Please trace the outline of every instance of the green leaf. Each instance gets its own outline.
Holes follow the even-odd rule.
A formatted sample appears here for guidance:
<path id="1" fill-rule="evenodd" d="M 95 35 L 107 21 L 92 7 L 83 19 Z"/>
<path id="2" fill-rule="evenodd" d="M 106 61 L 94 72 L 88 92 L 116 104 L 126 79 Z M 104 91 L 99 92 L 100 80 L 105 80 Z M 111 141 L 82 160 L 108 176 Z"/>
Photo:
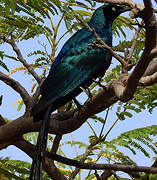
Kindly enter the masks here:
<path id="1" fill-rule="evenodd" d="M 9 70 L 6 64 L 1 60 L 0 61 L 0 66 L 9 72 Z"/>
<path id="2" fill-rule="evenodd" d="M 24 104 L 24 103 L 25 102 L 21 101 L 18 106 L 17 109 L 17 111 L 20 111 L 22 107 Z"/>

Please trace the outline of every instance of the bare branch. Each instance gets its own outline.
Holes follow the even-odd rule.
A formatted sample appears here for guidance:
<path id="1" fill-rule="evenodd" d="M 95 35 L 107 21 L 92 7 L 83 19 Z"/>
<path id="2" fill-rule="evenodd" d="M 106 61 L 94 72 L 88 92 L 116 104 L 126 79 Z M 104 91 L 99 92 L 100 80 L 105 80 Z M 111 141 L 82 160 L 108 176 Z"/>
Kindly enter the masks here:
<path id="1" fill-rule="evenodd" d="M 134 51 L 136 47 L 136 43 L 138 36 L 139 31 L 140 33 L 141 27 L 139 27 L 136 31 L 135 33 L 133 42 L 131 47 L 129 53 L 128 59 L 131 59 L 133 55 Z"/>
<path id="2" fill-rule="evenodd" d="M 113 175 L 113 171 L 111 170 L 106 170 L 101 174 L 100 179 L 101 180 L 107 180 L 109 177 Z"/>
<path id="3" fill-rule="evenodd" d="M 46 157 L 44 161 L 44 162 L 43 166 L 45 171 L 49 176 L 51 178 L 57 180 L 67 180 L 67 179 L 59 170 L 55 165 L 53 161 L 54 160 L 49 159 L 51 158 Z M 23 151 L 32 158 L 33 158 L 35 150 L 35 146 L 30 143 L 27 141 L 21 138 L 18 140 L 14 141 L 13 145 L 14 144 L 17 147 Z"/>
<path id="4" fill-rule="evenodd" d="M 145 7 L 141 4 L 136 3 L 131 0 L 94 0 L 94 1 L 107 3 L 114 4 L 125 5 L 130 7 L 131 8 L 139 8 L 137 9 L 141 10 Z"/>
<path id="5" fill-rule="evenodd" d="M 13 40 L 14 39 L 9 39 L 4 36 L 0 34 L 0 39 L 1 39 L 5 42 L 11 45 L 17 56 L 19 60 L 27 69 L 32 75 L 36 80 L 39 84 L 41 81 L 41 79 L 33 69 L 26 61 L 23 57 L 20 50 L 17 46 Z"/>
<path id="6" fill-rule="evenodd" d="M 143 77 L 141 78 L 138 85 L 143 86 L 149 86 L 154 84 L 157 83 L 157 72 L 153 74 L 154 75 Z"/>
<path id="7" fill-rule="evenodd" d="M 149 2 L 145 2 L 145 5 L 147 5 L 143 11 L 142 11 L 141 15 L 143 18 L 145 24 L 146 32 L 145 48 L 134 70 L 129 77 L 124 91 L 122 94 L 120 99 L 123 101 L 127 101 L 133 97 L 133 93 L 134 94 L 137 87 L 138 83 L 140 79 L 143 75 L 150 62 L 152 59 L 151 55 L 151 51 L 156 47 L 156 18 L 154 14 L 151 2 L 147 1 Z"/>
<path id="8" fill-rule="evenodd" d="M 0 73 L 0 80 L 1 80 L 8 85 L 13 89 L 20 94 L 27 108 L 29 108 L 31 102 L 31 98 L 24 87 L 17 81 L 13 79 L 1 72 Z"/>
<path id="9" fill-rule="evenodd" d="M 94 142 L 89 145 L 85 152 L 84 154 L 83 152 L 82 159 L 81 157 L 80 162 L 84 162 L 92 151 L 93 147 L 98 144 L 99 140 L 98 140 Z M 73 180 L 74 178 L 78 173 L 80 169 L 81 168 L 74 168 L 76 169 L 72 172 L 70 178 L 69 176 L 69 180 Z"/>
<path id="10" fill-rule="evenodd" d="M 139 166 L 130 165 L 118 164 L 104 164 L 88 163 L 84 163 L 74 160 L 58 156 L 58 155 L 51 153 L 46 153 L 50 159 L 51 157 L 52 159 L 64 164 L 74 166 L 82 169 L 86 169 L 95 170 L 95 169 L 100 170 L 108 170 L 121 171 L 126 172 L 124 171 L 131 172 L 143 172 L 157 174 L 157 168 L 155 167 Z"/>
<path id="11" fill-rule="evenodd" d="M 62 137 L 62 135 L 58 135 L 58 133 L 55 137 L 52 148 L 51 147 L 51 152 L 56 153 L 58 149 L 60 141 L 61 141 Z"/>

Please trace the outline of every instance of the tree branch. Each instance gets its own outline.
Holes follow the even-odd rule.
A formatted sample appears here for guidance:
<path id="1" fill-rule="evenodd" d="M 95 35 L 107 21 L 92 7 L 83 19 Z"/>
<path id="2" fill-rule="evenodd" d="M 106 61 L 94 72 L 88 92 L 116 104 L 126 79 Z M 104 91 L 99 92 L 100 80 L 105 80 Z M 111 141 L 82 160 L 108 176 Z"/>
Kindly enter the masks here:
<path id="1" fill-rule="evenodd" d="M 59 170 L 55 165 L 53 161 L 54 160 L 49 159 L 51 158 L 46 157 L 44 161 L 43 166 L 45 171 L 48 175 L 51 178 L 57 180 L 67 180 L 67 179 Z M 20 139 L 16 141 L 14 141 L 13 145 L 14 145 L 20 149 L 24 152 L 29 156 L 32 158 L 33 158 L 35 150 L 35 146 L 30 143 L 27 141 L 21 138 L 22 139 Z"/>
<path id="2" fill-rule="evenodd" d="M 104 164 L 88 163 L 84 163 L 74 160 L 58 156 L 58 155 L 52 153 L 48 153 L 47 151 L 47 156 L 52 159 L 64 164 L 74 166 L 82 169 L 86 169 L 95 170 L 95 169 L 100 170 L 108 170 L 121 171 L 126 172 L 124 171 L 131 172 L 141 172 L 152 173 L 157 174 L 157 168 L 155 167 L 139 166 L 128 165 L 120 164 Z"/>
<path id="3" fill-rule="evenodd" d="M 155 167 L 138 166 L 119 164 L 102 164 L 88 163 L 84 163 L 74 160 L 62 157 L 54 153 L 46 152 L 45 154 L 44 168 L 46 172 L 51 169 L 53 172 L 52 171 L 51 172 L 53 175 L 49 177 L 54 178 L 56 175 L 56 167 L 53 167 L 53 164 L 49 161 L 50 162 L 45 162 L 46 161 L 51 159 L 65 164 L 74 166 L 82 169 L 86 169 L 108 170 L 120 171 L 127 172 L 138 172 L 155 173 L 156 175 L 157 171 L 157 168 Z M 16 141 L 15 140 L 13 144 L 17 147 L 19 148 L 31 157 L 33 157 L 34 152 L 35 150 L 35 146 L 23 139 L 20 139 Z M 60 179 L 67 179 L 57 170 L 57 177 L 59 176 L 63 177 Z M 45 163 L 46 163 L 48 164 L 46 165 Z"/>
<path id="4" fill-rule="evenodd" d="M 98 35 L 95 31 L 95 30 L 90 27 L 84 20 L 77 15 L 75 13 L 75 17 L 86 27 L 89 32 L 94 33 L 92 34 L 96 37 L 96 41 L 100 43 L 101 44 L 94 43 L 88 44 L 92 46 L 93 46 L 93 45 L 99 48 L 103 48 L 107 49 L 107 51 L 111 53 L 111 55 L 117 59 L 123 66 L 126 66 L 127 64 L 124 60 L 123 58 L 122 58 L 112 50 L 112 48 L 107 45 Z"/>
<path id="5" fill-rule="evenodd" d="M 132 45 L 129 52 L 128 59 L 131 59 L 133 55 L 134 51 L 136 47 L 136 43 L 138 36 L 139 31 L 140 33 L 141 27 L 139 27 L 136 31 L 134 37 Z"/>
<path id="6" fill-rule="evenodd" d="M 27 69 L 32 75 L 36 80 L 39 84 L 41 81 L 41 79 L 38 75 L 33 69 L 26 61 L 23 57 L 20 50 L 17 46 L 13 40 L 14 39 L 9 39 L 4 36 L 0 34 L 0 39 L 1 39 L 5 42 L 11 45 L 17 56 L 19 60 Z"/>
<path id="7" fill-rule="evenodd" d="M 58 149 L 60 141 L 61 141 L 62 137 L 62 135 L 58 135 L 58 133 L 55 137 L 52 148 L 51 147 L 51 152 L 56 153 Z"/>
<path id="8" fill-rule="evenodd" d="M 154 49 L 153 48 L 150 54 L 152 59 L 153 58 L 157 56 L 157 45 Z M 157 33 L 157 30 L 156 31 Z"/>
<path id="9" fill-rule="evenodd" d="M 79 110 L 55 113 L 51 115 L 50 128 L 49 132 L 53 134 L 58 134 L 59 131 L 62 135 L 67 133 L 72 132 L 80 127 L 87 119 L 93 115 L 102 111 L 109 107 L 118 101 L 119 97 L 122 93 L 124 91 L 125 87 L 124 85 L 128 78 L 128 75 L 122 75 L 116 80 L 111 81 L 110 83 L 105 86 L 105 88 L 99 91 L 98 94 L 94 95 L 86 102 L 84 104 Z M 21 136 L 26 133 L 31 132 L 39 131 L 40 125 L 41 122 L 35 123 L 33 122 L 32 117 L 30 117 L 25 115 L 15 120 L 0 127 L 0 144 L 10 142 L 10 139 L 13 139 L 17 137 Z M 141 78 L 139 85 L 143 86 L 148 85 L 152 85 L 152 83 L 156 82 L 157 77 L 156 79 L 157 73 L 153 74 L 153 75 Z M 9 134 L 7 133 L 10 132 Z"/>
<path id="10" fill-rule="evenodd" d="M 120 100 L 125 101 L 127 101 L 132 98 L 136 90 L 138 83 L 140 79 L 143 75 L 150 62 L 152 59 L 151 55 L 151 51 L 156 47 L 156 19 L 153 10 L 152 5 L 150 1 L 146 2 L 148 0 L 144 0 L 145 3 L 145 5 L 147 5 L 141 13 L 141 17 L 143 18 L 145 24 L 146 32 L 145 48 L 134 70 L 129 77 L 124 90 L 120 98 Z"/>
<path id="11" fill-rule="evenodd" d="M 2 81 L 8 85 L 13 89 L 20 94 L 23 100 L 25 105 L 26 105 L 26 106 L 28 109 L 31 103 L 31 98 L 24 87 L 17 81 L 13 79 L 1 72 L 0 73 L 0 80 Z"/>
<path id="12" fill-rule="evenodd" d="M 92 1 L 101 2 L 113 4 L 125 5 L 128 6 L 133 9 L 134 8 L 139 8 L 137 9 L 142 10 L 144 6 L 141 4 L 136 3 L 131 0 L 94 0 Z"/>
<path id="13" fill-rule="evenodd" d="M 99 140 L 98 140 L 94 142 L 89 145 L 85 152 L 84 154 L 83 152 L 82 159 L 81 157 L 80 162 L 84 162 L 92 151 L 93 147 L 98 144 Z M 69 176 L 69 180 L 73 180 L 74 178 L 78 173 L 80 169 L 81 168 L 74 168 L 76 169 L 72 172 L 70 178 Z"/>

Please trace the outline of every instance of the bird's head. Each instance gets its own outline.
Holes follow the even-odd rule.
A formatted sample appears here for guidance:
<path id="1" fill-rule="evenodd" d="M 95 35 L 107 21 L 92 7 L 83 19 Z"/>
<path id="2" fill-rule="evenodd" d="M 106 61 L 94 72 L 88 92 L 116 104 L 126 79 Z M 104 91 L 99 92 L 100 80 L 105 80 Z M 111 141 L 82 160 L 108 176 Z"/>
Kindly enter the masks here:
<path id="1" fill-rule="evenodd" d="M 109 26 L 107 25 L 112 24 L 113 21 L 122 13 L 130 10 L 131 9 L 124 7 L 126 6 L 122 6 L 113 4 L 114 5 L 108 4 L 104 4 L 104 5 L 95 10 L 95 12 L 94 12 L 92 17 L 89 23 L 90 26 L 95 28 L 96 30 L 97 28 L 101 29 L 105 26 Z"/>
<path id="2" fill-rule="evenodd" d="M 115 19 L 122 13 L 128 11 L 130 11 L 130 8 L 126 8 L 126 6 L 122 5 L 118 5 L 114 4 L 110 5 L 112 4 L 106 4 L 100 7 L 103 11 L 105 18 L 108 19 L 114 20 Z"/>

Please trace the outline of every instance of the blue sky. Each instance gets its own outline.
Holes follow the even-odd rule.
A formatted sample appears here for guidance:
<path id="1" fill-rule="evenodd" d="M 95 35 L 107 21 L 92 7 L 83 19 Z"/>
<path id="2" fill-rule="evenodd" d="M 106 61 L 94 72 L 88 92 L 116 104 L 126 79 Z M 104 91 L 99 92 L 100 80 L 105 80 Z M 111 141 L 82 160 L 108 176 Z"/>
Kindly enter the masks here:
<path id="1" fill-rule="evenodd" d="M 152 125 L 157 124 L 157 111 L 155 108 L 152 114 L 151 114 L 146 110 L 138 114 L 134 114 L 133 118 L 128 118 L 124 121 L 119 121 L 112 131 L 109 137 L 108 136 L 108 140 L 116 137 L 122 133 L 123 132 L 138 128 Z M 24 111 L 24 106 L 23 109 L 19 112 L 17 112 L 16 107 L 11 106 L 16 102 L 16 101 L 20 99 L 20 96 L 9 87 L 0 81 L 0 95 L 3 95 L 3 103 L 1 107 L 0 105 L 0 113 L 2 116 L 12 120 L 22 115 Z M 31 39 L 32 40 L 25 41 L 18 43 L 18 47 L 20 48 L 23 55 L 28 61 L 29 64 L 33 61 L 33 57 L 28 59 L 27 54 L 31 51 L 33 51 L 41 48 L 41 47 L 36 39 L 35 40 Z M 6 149 L 0 151 L 0 157 L 4 157 L 8 156 L 12 159 L 17 159 L 26 161 L 30 161 L 31 159 L 24 153 L 19 150 L 15 147 L 11 146 Z M 74 132 L 72 134 L 75 140 L 81 140 L 84 142 L 88 143 L 88 137 L 90 133 L 91 135 L 91 131 L 86 122 L 83 126 Z M 23 71 L 22 71 L 15 74 L 11 75 L 12 78 L 16 78 L 16 80 L 20 81 L 28 90 L 29 92 L 32 85 L 32 81 L 31 77 L 27 76 L 27 79 Z M 135 160 L 138 164 L 139 165 L 150 165 L 151 163 L 150 159 L 145 158 L 140 152 L 138 156 L 134 156 L 134 157 L 130 154 L 133 160 Z M 109 117 L 106 126 L 105 131 L 107 131 L 112 124 L 116 119 L 115 112 L 115 108 L 113 108 L 113 110 L 109 112 Z M 75 156 L 74 150 L 70 146 L 66 145 L 64 149 L 66 154 L 71 157 Z M 9 67 L 13 68 L 22 65 L 19 63 L 15 63 L 15 62 L 8 59 L 6 59 L 6 63 L 7 63 Z M 9 45 L 4 45 L 0 47 L 0 50 L 6 50 L 7 48 L 8 54 L 13 55 L 14 53 Z M 63 138 L 62 142 L 69 140 L 71 140 L 71 138 L 70 134 L 68 134 L 63 136 Z M 69 37 L 69 35 L 67 35 L 63 40 L 60 45 L 59 48 L 61 48 L 63 44 Z M 113 44 L 117 44 L 117 38 L 113 38 Z M 98 124 L 96 132 L 99 132 L 101 128 Z M 45 39 L 41 36 L 40 41 L 45 43 Z M 126 30 L 127 35 L 130 36 L 130 31 Z M 65 29 L 63 28 L 60 33 L 62 34 L 62 33 Z M 0 68 L 3 72 L 6 72 L 1 67 Z M 89 121 L 95 126 L 95 125 L 90 119 Z M 80 98 L 84 98 L 84 95 L 81 95 Z M 102 113 L 103 118 L 105 115 L 105 113 Z M 130 152 L 124 151 L 128 153 L 128 156 Z M 154 156 L 153 152 L 151 156 Z M 113 63 L 115 62 L 114 60 Z"/>

